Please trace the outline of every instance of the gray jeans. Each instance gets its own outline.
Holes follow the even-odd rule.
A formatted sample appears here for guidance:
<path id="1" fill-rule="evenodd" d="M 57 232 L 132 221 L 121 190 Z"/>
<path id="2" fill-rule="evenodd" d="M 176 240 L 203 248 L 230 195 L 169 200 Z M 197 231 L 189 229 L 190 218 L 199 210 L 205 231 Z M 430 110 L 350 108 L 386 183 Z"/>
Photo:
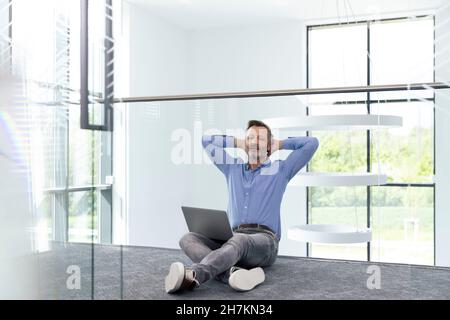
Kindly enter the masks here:
<path id="1" fill-rule="evenodd" d="M 213 278 L 228 284 L 228 279 L 230 275 L 230 268 L 234 266 L 248 269 L 256 267 L 266 267 L 272 265 L 277 258 L 279 242 L 275 235 L 258 229 L 239 229 L 234 232 L 232 237 L 227 242 L 219 242 L 208 238 L 200 234 L 191 232 L 187 233 L 180 239 L 179 244 L 183 252 L 195 263 L 190 267 L 196 272 L 196 278 L 201 284 Z"/>

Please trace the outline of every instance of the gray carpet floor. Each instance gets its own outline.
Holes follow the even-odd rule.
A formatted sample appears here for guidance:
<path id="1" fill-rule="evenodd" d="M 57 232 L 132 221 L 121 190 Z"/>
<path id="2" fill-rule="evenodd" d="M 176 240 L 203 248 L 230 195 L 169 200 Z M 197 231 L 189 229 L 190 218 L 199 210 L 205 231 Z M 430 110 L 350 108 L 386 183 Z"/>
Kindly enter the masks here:
<path id="1" fill-rule="evenodd" d="M 72 244 L 54 244 L 51 251 L 40 254 L 39 258 L 40 290 L 42 299 L 192 299 L 216 299 L 220 300 L 237 299 L 257 300 L 262 299 L 302 299 L 427 299 L 450 299 L 450 268 L 441 268 L 401 265 L 286 257 L 280 256 L 272 267 L 266 268 L 266 281 L 252 291 L 243 293 L 236 292 L 227 285 L 215 280 L 210 281 L 192 291 L 177 295 L 167 295 L 164 290 L 164 279 L 172 262 L 179 261 L 190 264 L 189 259 L 179 250 L 143 247 Z M 68 290 L 66 283 L 69 276 L 66 272 L 69 265 L 79 266 L 81 275 L 81 289 Z M 381 289 L 367 289 L 368 272 L 367 268 L 372 265 L 380 266 Z"/>

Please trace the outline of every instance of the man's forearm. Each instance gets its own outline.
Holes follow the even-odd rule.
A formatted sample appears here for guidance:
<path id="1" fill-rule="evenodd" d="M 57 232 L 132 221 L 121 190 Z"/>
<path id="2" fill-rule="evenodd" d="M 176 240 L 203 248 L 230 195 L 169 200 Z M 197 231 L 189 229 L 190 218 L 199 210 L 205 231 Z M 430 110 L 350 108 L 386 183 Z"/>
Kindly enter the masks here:
<path id="1" fill-rule="evenodd" d="M 299 136 L 297 137 L 290 137 L 284 140 L 283 141 L 283 148 L 289 150 L 295 150 L 300 149 L 307 145 L 318 145 L 318 141 L 315 137 L 305 136 Z"/>
<path id="2" fill-rule="evenodd" d="M 272 139 L 272 146 L 271 153 L 274 153 L 275 151 L 282 150 L 283 148 L 283 142 L 282 140 Z"/>
<path id="3" fill-rule="evenodd" d="M 284 140 L 283 141 L 283 149 L 292 150 L 292 151 L 289 155 L 284 162 L 283 170 L 287 176 L 288 180 L 292 179 L 311 159 L 318 148 L 319 142 L 317 138 L 308 136 L 304 136 L 300 137 L 290 137 Z"/>
<path id="4" fill-rule="evenodd" d="M 245 149 L 245 140 L 237 138 L 238 137 L 234 137 L 234 147 L 236 148 Z"/>
<path id="5" fill-rule="evenodd" d="M 202 138 L 202 143 L 204 148 L 205 148 L 210 144 L 211 144 L 217 147 L 224 148 L 230 148 L 235 146 L 235 139 L 233 136 L 219 135 L 203 135 Z"/>
<path id="6" fill-rule="evenodd" d="M 214 145 L 225 148 L 232 148 L 232 147 L 236 148 L 245 149 L 245 141 L 246 140 L 237 138 L 237 137 L 225 135 L 204 135 L 203 138 L 204 144 L 207 143 L 211 143 Z"/>

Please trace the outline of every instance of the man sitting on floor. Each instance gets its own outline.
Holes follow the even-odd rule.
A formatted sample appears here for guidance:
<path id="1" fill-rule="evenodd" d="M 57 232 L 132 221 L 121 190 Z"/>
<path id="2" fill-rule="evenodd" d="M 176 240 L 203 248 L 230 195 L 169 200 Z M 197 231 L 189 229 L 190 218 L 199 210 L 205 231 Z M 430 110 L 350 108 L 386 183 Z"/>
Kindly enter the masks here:
<path id="1" fill-rule="evenodd" d="M 272 265 L 277 258 L 279 241 L 281 237 L 280 218 L 280 209 L 282 198 L 288 183 L 309 161 L 317 150 L 319 143 L 315 137 L 291 137 L 284 140 L 277 140 L 273 138 L 270 127 L 261 121 L 252 120 L 248 122 L 245 140 L 238 139 L 232 136 L 216 135 L 202 137 L 203 147 L 215 165 L 226 177 L 229 199 L 227 212 L 233 229 L 233 236 L 226 242 L 218 242 L 197 233 L 189 232 L 182 237 L 179 243 L 182 250 L 194 263 L 187 268 L 182 262 L 173 262 L 165 281 L 165 288 L 168 293 L 182 292 L 187 289 L 192 289 L 213 278 L 229 284 L 236 291 L 248 291 L 264 281 L 265 275 L 262 268 Z M 228 147 L 243 148 L 248 156 L 248 162 L 230 156 L 224 149 Z M 270 161 L 270 155 L 280 149 L 293 150 L 285 160 Z"/>

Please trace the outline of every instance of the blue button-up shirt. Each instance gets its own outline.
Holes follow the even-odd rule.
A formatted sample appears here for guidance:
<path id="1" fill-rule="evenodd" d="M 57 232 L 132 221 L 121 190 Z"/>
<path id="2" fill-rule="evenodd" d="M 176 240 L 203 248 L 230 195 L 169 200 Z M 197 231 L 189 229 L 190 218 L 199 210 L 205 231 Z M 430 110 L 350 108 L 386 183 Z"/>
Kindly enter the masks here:
<path id="1" fill-rule="evenodd" d="M 217 168 L 225 175 L 228 189 L 228 205 L 227 212 L 232 228 L 242 224 L 254 223 L 268 226 L 275 231 L 279 241 L 281 237 L 280 210 L 282 198 L 288 183 L 308 162 L 317 150 L 319 143 L 316 137 L 290 137 L 282 142 L 283 149 L 293 150 L 286 159 L 273 161 L 269 159 L 260 166 L 252 170 L 241 158 L 231 157 L 223 148 L 234 147 L 234 137 L 230 136 L 218 135 L 209 136 L 205 134 L 202 138 L 203 147 Z"/>

